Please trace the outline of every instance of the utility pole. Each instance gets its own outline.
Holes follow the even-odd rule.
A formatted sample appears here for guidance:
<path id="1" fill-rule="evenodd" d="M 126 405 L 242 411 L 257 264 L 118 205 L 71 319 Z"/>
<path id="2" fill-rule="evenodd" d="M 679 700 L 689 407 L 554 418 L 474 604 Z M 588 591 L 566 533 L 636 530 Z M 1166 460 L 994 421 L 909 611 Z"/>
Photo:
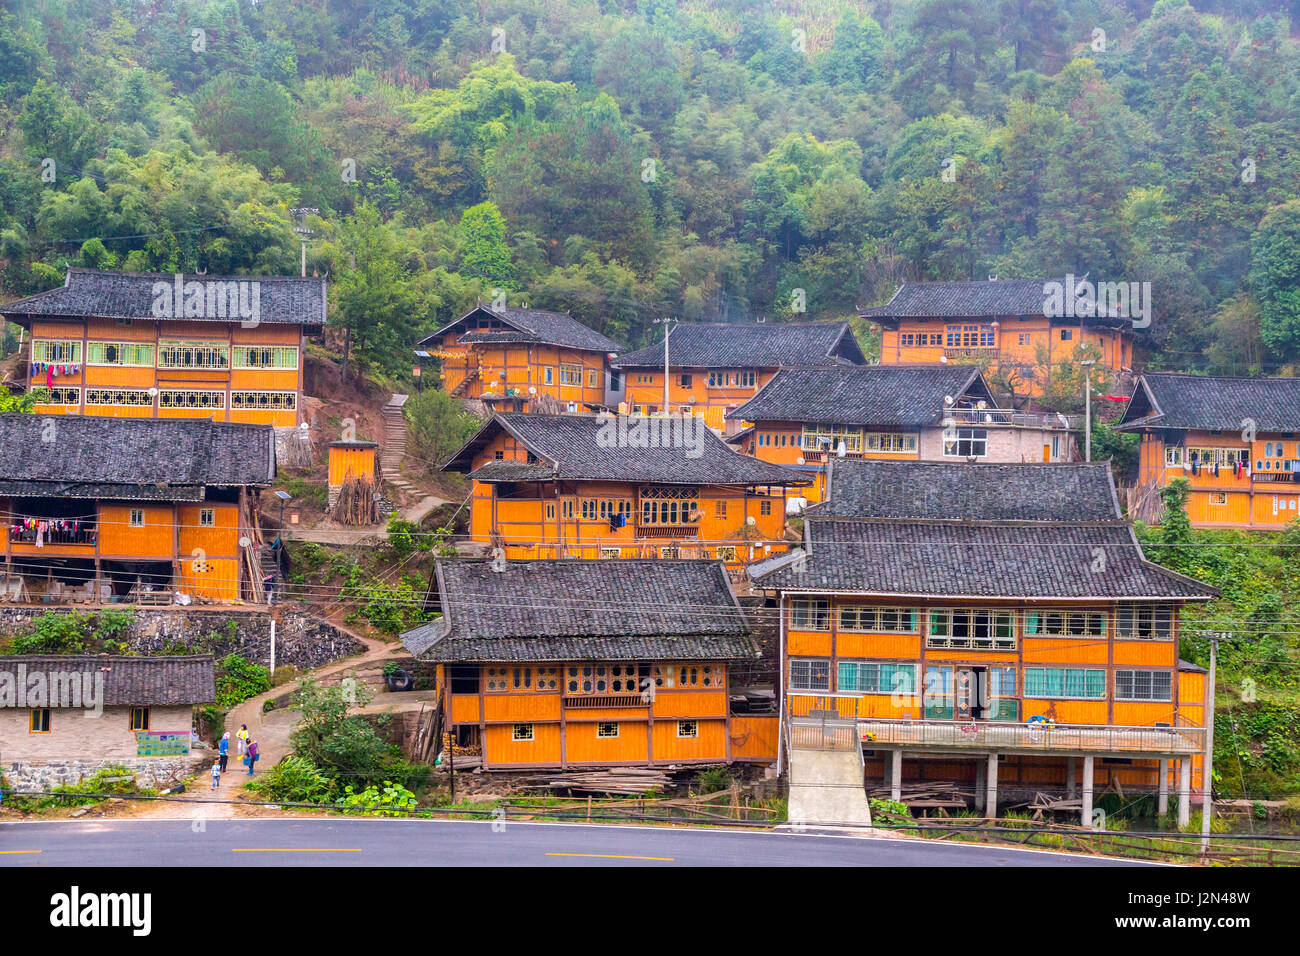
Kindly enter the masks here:
<path id="1" fill-rule="evenodd" d="M 675 320 L 671 318 L 654 319 L 655 324 L 663 324 L 665 328 L 664 349 L 664 370 L 663 405 L 662 413 L 666 416 L 670 413 L 670 374 L 669 351 L 669 340 L 670 334 L 675 324 Z"/>
<path id="2" fill-rule="evenodd" d="M 1085 461 L 1091 463 L 1091 366 L 1095 364 L 1095 360 L 1081 360 L 1080 364 L 1084 371 L 1085 411 Z"/>
<path id="3" fill-rule="evenodd" d="M 306 222 L 308 215 L 319 215 L 320 209 L 315 207 L 296 207 L 289 210 L 290 213 L 299 216 L 299 224 L 292 227 L 294 232 L 299 235 L 301 247 L 301 277 L 306 278 L 306 252 L 308 239 L 313 235 L 314 231 L 308 228 Z"/>
<path id="4" fill-rule="evenodd" d="M 1212 795 L 1213 753 L 1214 741 L 1214 714 L 1217 660 L 1217 647 L 1219 642 L 1227 637 L 1223 632 L 1210 637 L 1210 659 L 1207 689 L 1204 762 L 1203 769 L 1203 794 L 1201 836 L 1201 852 L 1203 857 L 1208 856 L 1209 838 L 1213 810 Z"/>

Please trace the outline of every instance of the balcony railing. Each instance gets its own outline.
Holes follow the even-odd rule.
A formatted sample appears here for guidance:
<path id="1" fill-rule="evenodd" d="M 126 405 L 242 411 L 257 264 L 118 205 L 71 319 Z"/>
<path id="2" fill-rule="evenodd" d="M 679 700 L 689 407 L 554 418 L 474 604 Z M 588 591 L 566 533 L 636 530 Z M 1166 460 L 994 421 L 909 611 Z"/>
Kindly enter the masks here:
<path id="1" fill-rule="evenodd" d="M 943 410 L 944 421 L 951 419 L 956 425 L 1007 425 L 1015 427 L 1054 429 L 1081 430 L 1084 424 L 1083 415 L 1066 415 L 1055 413 L 1029 413 L 1008 409 L 949 408 Z"/>
<path id="2" fill-rule="evenodd" d="M 1194 754 L 1204 751 L 1205 733 L 1203 728 L 1187 726 L 1156 727 L 1072 724 L 1013 724 L 1004 722 L 859 719 L 857 725 L 865 746 L 872 743 L 947 749 L 999 750 L 1056 752 L 1069 751 L 1101 753 Z"/>
<path id="3" fill-rule="evenodd" d="M 19 519 L 10 526 L 10 540 L 15 543 L 36 544 L 39 540 L 42 545 L 81 545 L 94 546 L 97 539 L 97 525 L 92 521 L 74 521 L 62 519 Z M 35 521 L 39 523 L 36 527 L 29 526 L 29 521 Z"/>

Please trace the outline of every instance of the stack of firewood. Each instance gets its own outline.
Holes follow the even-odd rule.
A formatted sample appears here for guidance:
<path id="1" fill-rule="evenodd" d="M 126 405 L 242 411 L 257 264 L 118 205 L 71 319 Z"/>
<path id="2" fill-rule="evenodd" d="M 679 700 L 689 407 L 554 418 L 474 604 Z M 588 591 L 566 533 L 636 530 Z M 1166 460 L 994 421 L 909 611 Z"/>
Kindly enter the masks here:
<path id="1" fill-rule="evenodd" d="M 348 474 L 340 488 L 333 510 L 332 517 L 343 525 L 364 526 L 372 525 L 378 522 L 378 507 L 375 484 L 367 477 Z"/>

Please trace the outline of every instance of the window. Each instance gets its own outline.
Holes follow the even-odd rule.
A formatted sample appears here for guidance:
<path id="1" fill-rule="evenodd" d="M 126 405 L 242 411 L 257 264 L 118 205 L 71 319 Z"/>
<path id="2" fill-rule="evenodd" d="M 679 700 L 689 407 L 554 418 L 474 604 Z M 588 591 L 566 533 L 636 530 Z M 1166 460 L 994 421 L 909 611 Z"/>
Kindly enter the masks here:
<path id="1" fill-rule="evenodd" d="M 150 726 L 150 709 L 147 707 L 132 707 L 130 710 L 130 731 L 148 731 Z"/>
<path id="2" fill-rule="evenodd" d="M 573 520 L 576 512 L 576 499 L 569 497 L 561 499 L 561 516 L 563 520 Z"/>
<path id="3" fill-rule="evenodd" d="M 790 628 L 796 630 L 815 630 L 822 631 L 829 630 L 830 623 L 829 600 L 820 600 L 796 599 L 791 602 L 791 611 Z"/>
<path id="4" fill-rule="evenodd" d="M 719 546 L 716 550 L 716 555 L 717 559 L 727 562 L 735 562 L 737 559 L 737 550 L 735 546 Z"/>
<path id="5" fill-rule="evenodd" d="M 55 363 L 80 363 L 82 343 L 77 340 L 43 340 L 33 339 L 31 358 L 32 362 Z"/>
<path id="6" fill-rule="evenodd" d="M 677 734 L 678 738 L 698 738 L 698 721 L 694 720 L 679 720 L 677 723 Z"/>
<path id="7" fill-rule="evenodd" d="M 864 437 L 864 448 L 867 452 L 876 453 L 913 453 L 917 451 L 918 443 L 917 435 L 913 433 L 866 433 Z"/>
<path id="8" fill-rule="evenodd" d="M 600 548 L 600 557 L 603 559 L 616 559 L 621 557 L 621 548 Z"/>
<path id="9" fill-rule="evenodd" d="M 199 510 L 199 523 L 200 527 L 215 527 L 215 509 L 209 508 L 204 508 Z"/>
<path id="10" fill-rule="evenodd" d="M 212 341 L 189 341 L 161 340 L 158 345 L 158 367 L 170 369 L 202 368 L 207 369 L 229 369 L 229 343 Z"/>
<path id="11" fill-rule="evenodd" d="M 760 516 L 769 516 L 771 513 L 771 500 L 762 500 L 760 503 Z"/>
<path id="12" fill-rule="evenodd" d="M 595 388 L 599 387 L 599 370 L 595 369 L 588 369 L 587 374 L 587 386 L 590 388 Z"/>
<path id="13" fill-rule="evenodd" d="M 751 371 L 715 371 L 708 374 L 707 384 L 711 388 L 724 388 L 731 387 L 754 388 L 756 381 L 756 372 Z"/>
<path id="14" fill-rule="evenodd" d="M 1210 447 L 1188 446 L 1186 450 L 1186 457 L 1188 462 L 1211 467 L 1215 465 L 1230 467 L 1237 464 L 1248 464 L 1250 459 L 1249 449 L 1242 449 L 1226 447 Z"/>
<path id="15" fill-rule="evenodd" d="M 1071 341 L 1073 337 L 1073 329 L 1060 329 L 1060 341 Z"/>
<path id="16" fill-rule="evenodd" d="M 1024 628 L 1026 636 L 1082 636 L 1105 637 L 1107 633 L 1106 615 L 1102 612 L 1095 612 L 1048 610 L 1042 611 L 1025 611 L 1024 618 Z"/>
<path id="17" fill-rule="evenodd" d="M 539 691 L 554 691 L 558 689 L 560 677 L 560 669 L 557 665 L 548 667 L 539 667 L 535 669 L 535 689 Z"/>
<path id="18" fill-rule="evenodd" d="M 1024 697 L 1090 699 L 1104 699 L 1106 695 L 1106 671 L 1101 669 L 1026 667 L 1024 674 Z"/>
<path id="19" fill-rule="evenodd" d="M 129 526 L 132 527 L 140 528 L 145 526 L 145 515 L 143 509 L 130 509 L 129 516 Z"/>
<path id="20" fill-rule="evenodd" d="M 48 733 L 50 730 L 50 708 L 40 708 L 30 710 L 29 725 L 29 731 L 32 733 Z"/>
<path id="21" fill-rule="evenodd" d="M 980 650 L 1003 650 L 1016 648 L 1015 621 L 1014 612 L 982 609 L 937 609 L 929 611 L 929 630 L 925 646 L 932 648 L 960 648 Z"/>
<path id="22" fill-rule="evenodd" d="M 684 486 L 682 487 L 650 487 L 641 489 L 640 494 L 641 516 L 640 521 L 641 525 L 686 525 L 696 523 L 699 515 L 698 488 Z"/>
<path id="23" fill-rule="evenodd" d="M 514 724 L 512 731 L 512 740 L 520 742 L 532 741 L 534 738 L 534 726 L 531 724 Z"/>
<path id="24" fill-rule="evenodd" d="M 830 691 L 830 662 L 826 660 L 790 660 L 790 689 L 796 691 Z"/>
<path id="25" fill-rule="evenodd" d="M 494 451 L 494 460 L 499 461 L 504 461 L 504 451 L 499 449 Z"/>
<path id="26" fill-rule="evenodd" d="M 680 556 L 678 547 L 674 546 L 667 546 L 659 548 L 659 557 L 662 559 L 676 559 Z"/>
<path id="27" fill-rule="evenodd" d="M 900 344 L 904 347 L 914 347 L 941 346 L 943 338 L 942 333 L 907 332 L 901 333 Z"/>
<path id="28" fill-rule="evenodd" d="M 896 663 L 840 661 L 838 665 L 837 689 L 842 692 L 889 694 L 897 693 L 911 696 L 915 693 L 916 679 L 916 665 L 911 663 Z"/>
<path id="29" fill-rule="evenodd" d="M 235 345 L 232 350 L 232 363 L 234 368 L 277 369 L 289 370 L 298 369 L 298 348 L 294 346 L 245 346 Z"/>
<path id="30" fill-rule="evenodd" d="M 1021 347 L 1030 345 L 1030 334 L 1022 332 L 1023 333 L 1017 333 L 1017 345 Z"/>
<path id="31" fill-rule="evenodd" d="M 945 440 L 943 454 L 947 456 L 964 457 L 983 457 L 987 455 L 987 429 L 969 428 L 959 428 L 956 440 Z"/>
<path id="32" fill-rule="evenodd" d="M 478 694 L 480 689 L 480 670 L 477 664 L 469 665 L 451 665 L 449 677 L 452 694 Z"/>
<path id="33" fill-rule="evenodd" d="M 716 688 L 724 686 L 723 669 L 721 665 L 691 663 L 656 667 L 656 676 L 661 675 L 665 670 L 674 673 L 677 688 L 699 687 L 710 688 Z M 671 680 L 668 686 L 674 686 Z"/>
<path id="34" fill-rule="evenodd" d="M 484 692 L 505 692 L 508 688 L 508 676 L 509 668 L 492 666 L 484 669 Z"/>
<path id="35" fill-rule="evenodd" d="M 920 633 L 920 610 L 909 608 L 865 606 L 844 606 L 839 608 L 838 623 L 839 630 L 863 633 Z"/>
<path id="36" fill-rule="evenodd" d="M 554 383 L 554 367 L 543 367 L 544 384 L 551 385 Z"/>
<path id="37" fill-rule="evenodd" d="M 96 389 L 88 388 L 85 392 L 85 405 L 90 406 L 122 406 L 151 407 L 153 403 L 153 398 L 147 390 L 115 389 Z"/>
<path id="38" fill-rule="evenodd" d="M 727 502 L 724 500 L 719 500 L 716 504 L 716 518 L 721 519 L 725 519 L 727 516 Z"/>
<path id="39" fill-rule="evenodd" d="M 225 395 L 224 391 L 207 390 L 169 389 L 159 391 L 158 396 L 160 409 L 193 409 L 216 410 L 225 409 Z"/>
<path id="40" fill-rule="evenodd" d="M 1170 605 L 1152 605 L 1120 604 L 1116 613 L 1116 639 L 1171 640 L 1173 637 L 1174 611 Z"/>
<path id="41" fill-rule="evenodd" d="M 76 406 L 80 404 L 81 389 L 74 387 L 55 387 L 46 389 L 32 389 L 39 395 L 43 390 L 44 400 L 37 403 L 44 405 L 55 405 Z"/>
<path id="42" fill-rule="evenodd" d="M 691 389 L 693 384 L 693 379 L 692 375 L 683 373 L 679 375 L 679 387 L 683 389 Z"/>
<path id="43" fill-rule="evenodd" d="M 596 729 L 596 737 L 610 739 L 619 737 L 619 724 L 616 722 L 598 722 Z"/>
<path id="44" fill-rule="evenodd" d="M 154 366 L 154 349 L 152 344 L 92 341 L 87 343 L 87 364 L 96 365 L 150 367 Z"/>
<path id="45" fill-rule="evenodd" d="M 560 364 L 560 384 L 581 386 L 583 370 L 581 365 Z"/>
<path id="46" fill-rule="evenodd" d="M 1168 671 L 1128 670 L 1116 670 L 1115 675 L 1115 700 L 1152 701 L 1171 701 L 1172 673 Z"/>
<path id="47" fill-rule="evenodd" d="M 1173 445 L 1165 447 L 1165 465 L 1179 467 L 1183 464 L 1183 450 L 1182 446 Z"/>
<path id="48" fill-rule="evenodd" d="M 992 348 L 995 343 L 994 331 L 991 325 L 966 324 L 966 325 L 950 325 L 946 327 L 946 348 Z"/>
<path id="49" fill-rule="evenodd" d="M 844 442 L 846 453 L 860 453 L 863 449 L 863 429 L 838 426 L 814 425 L 804 425 L 798 440 L 800 449 L 807 451 L 822 451 L 835 452 L 840 442 Z"/>
<path id="50" fill-rule="evenodd" d="M 249 410 L 268 410 L 291 411 L 296 410 L 297 404 L 297 393 L 290 391 L 232 391 L 230 397 L 230 409 Z"/>
<path id="51" fill-rule="evenodd" d="M 1209 492 L 1209 504 L 1221 506 L 1227 504 L 1226 492 Z"/>
<path id="52" fill-rule="evenodd" d="M 554 520 L 556 516 L 555 502 L 547 502 L 545 505 L 545 516 L 548 521 Z"/>

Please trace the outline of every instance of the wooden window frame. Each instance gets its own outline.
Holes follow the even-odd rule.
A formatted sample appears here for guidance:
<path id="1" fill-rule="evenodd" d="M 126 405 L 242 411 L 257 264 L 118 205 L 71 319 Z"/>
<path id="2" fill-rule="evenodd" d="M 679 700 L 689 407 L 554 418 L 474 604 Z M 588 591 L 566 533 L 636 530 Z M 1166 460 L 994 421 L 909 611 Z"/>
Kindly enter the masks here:
<path id="1" fill-rule="evenodd" d="M 1095 701 L 1107 699 L 1107 673 L 1104 667 L 1085 667 L 1045 664 L 1024 667 L 1023 697 L 1033 699 Z M 1061 678 L 1059 694 L 1054 687 L 1039 687 L 1031 688 L 1031 682 L 1041 672 L 1059 672 Z M 1068 694 L 1071 673 L 1080 674 L 1085 694 Z M 1090 681 L 1094 681 L 1100 674 L 1101 685 L 1100 694 L 1086 694 Z"/>
<path id="2" fill-rule="evenodd" d="M 199 526 L 202 527 L 214 528 L 216 526 L 215 517 L 215 508 L 199 508 Z"/>
<path id="3" fill-rule="evenodd" d="M 789 626 L 791 630 L 825 632 L 829 632 L 831 627 L 830 601 L 826 599 L 799 598 L 790 600 L 790 619 Z M 798 621 L 799 611 L 805 611 L 808 615 L 803 624 Z"/>
<path id="4" fill-rule="evenodd" d="M 229 370 L 231 366 L 230 343 L 224 340 L 194 339 L 160 339 L 157 344 L 157 365 L 158 369 L 181 370 Z M 193 357 L 194 361 L 184 363 L 183 358 L 187 354 Z"/>
<path id="5" fill-rule="evenodd" d="M 51 708 L 31 708 L 29 711 L 29 733 L 43 734 L 51 732 L 52 718 Z M 43 727 L 37 727 L 38 723 L 43 724 Z M 38 715 L 42 718 L 38 722 Z"/>
<path id="6" fill-rule="evenodd" d="M 620 724 L 616 721 L 602 721 L 596 723 L 596 737 L 603 739 L 617 739 L 620 735 Z M 612 732 L 608 732 L 612 729 Z"/>
<path id="7" fill-rule="evenodd" d="M 152 408 L 154 404 L 154 396 L 150 395 L 147 389 L 99 388 L 89 388 L 85 389 L 84 402 L 87 407 L 145 407 Z"/>
<path id="8" fill-rule="evenodd" d="M 298 396 L 296 391 L 276 390 L 232 390 L 230 394 L 230 410 L 269 411 L 298 411 Z M 259 398 L 264 395 L 268 400 L 264 403 Z"/>
<path id="9" fill-rule="evenodd" d="M 231 346 L 231 367 L 237 369 L 274 370 L 296 370 L 299 366 L 299 351 L 297 346 L 282 345 L 264 346 L 243 344 Z M 254 354 L 258 361 L 249 361 Z M 267 362 L 259 361 L 266 357 Z"/>
<path id="10" fill-rule="evenodd" d="M 676 735 L 679 739 L 698 739 L 699 733 L 699 721 L 695 719 L 677 720 Z"/>
<path id="11" fill-rule="evenodd" d="M 93 340 L 86 342 L 86 365 L 100 367 L 118 367 L 153 368 L 155 364 L 155 353 L 153 343 L 143 342 L 127 342 Z M 110 359 L 106 354 L 108 349 L 117 349 L 118 360 Z M 96 351 L 102 348 L 105 354 L 96 358 Z M 140 351 L 147 352 L 147 361 L 140 355 Z M 128 354 L 132 354 L 133 361 L 127 361 Z"/>
<path id="12" fill-rule="evenodd" d="M 144 508 L 130 508 L 128 514 L 128 526 L 132 528 L 144 528 L 146 520 Z"/>
<path id="13" fill-rule="evenodd" d="M 1143 702 L 1170 703 L 1173 699 L 1174 672 L 1168 669 L 1150 668 L 1118 668 L 1115 670 L 1114 699 L 1118 702 Z M 1126 679 L 1133 681 L 1136 675 L 1145 675 L 1149 678 L 1152 690 L 1152 696 L 1137 696 L 1131 693 L 1127 695 L 1121 694 L 1121 681 L 1125 679 L 1120 675 L 1131 675 Z M 1165 688 L 1165 696 L 1155 696 L 1155 681 L 1158 676 L 1167 681 Z"/>
<path id="14" fill-rule="evenodd" d="M 512 727 L 512 742 L 533 742 L 535 739 L 534 724 L 530 723 L 515 723 Z"/>
<path id="15" fill-rule="evenodd" d="M 160 409 L 182 409 L 208 411 L 217 411 L 224 410 L 226 393 L 222 390 L 196 389 L 164 389 L 158 391 L 158 405 Z"/>
<path id="16" fill-rule="evenodd" d="M 34 363 L 59 364 L 82 364 L 82 341 L 78 339 L 55 339 L 33 338 L 30 361 Z M 48 354 L 52 351 L 58 351 L 58 357 L 54 357 Z M 69 355 L 62 355 L 65 350 Z"/>

